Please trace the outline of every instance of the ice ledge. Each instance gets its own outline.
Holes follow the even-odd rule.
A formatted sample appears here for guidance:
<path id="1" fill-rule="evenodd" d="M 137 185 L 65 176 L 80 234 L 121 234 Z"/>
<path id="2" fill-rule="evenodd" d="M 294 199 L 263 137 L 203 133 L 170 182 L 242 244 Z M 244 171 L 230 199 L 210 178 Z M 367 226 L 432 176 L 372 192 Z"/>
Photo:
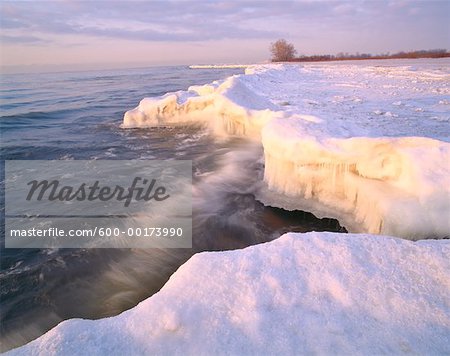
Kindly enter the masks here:
<path id="1" fill-rule="evenodd" d="M 261 65 L 247 67 L 244 75 L 232 76 L 223 81 L 201 86 L 191 86 L 188 91 L 171 93 L 159 98 L 147 98 L 142 100 L 137 108 L 127 112 L 124 117 L 123 127 L 139 127 L 202 122 L 219 135 L 242 135 L 263 141 L 265 163 L 265 184 L 259 197 L 266 204 L 292 209 L 326 212 L 327 216 L 340 219 L 350 231 L 385 234 L 414 239 L 450 236 L 450 150 L 450 143 L 434 139 L 407 135 L 445 136 L 448 131 L 448 117 L 440 115 L 445 111 L 445 95 L 449 93 L 447 69 L 439 67 L 432 72 L 436 81 L 429 81 L 430 69 L 417 61 L 419 67 L 314 64 L 310 65 Z M 425 109 L 429 114 L 425 116 L 423 107 L 428 98 L 433 98 Z M 379 114 L 378 105 L 382 105 L 388 116 Z M 414 107 L 420 104 L 422 108 L 418 115 Z M 406 117 L 396 118 L 395 111 Z"/>
<path id="2" fill-rule="evenodd" d="M 349 220 L 351 225 L 346 225 L 350 231 L 393 235 L 411 239 L 446 237 L 450 235 L 450 221 L 443 216 L 450 216 L 449 172 L 450 152 L 450 144 L 427 138 L 412 137 L 392 138 L 372 138 L 362 137 L 343 139 L 310 137 L 301 132 L 301 126 L 293 119 L 273 120 L 263 128 L 262 139 L 265 155 L 265 178 L 269 191 L 281 193 L 277 196 L 269 193 L 261 193 L 259 199 L 269 205 L 307 209 L 313 213 L 325 209 L 344 224 Z M 294 204 L 297 196 L 298 203 Z"/>
<path id="3" fill-rule="evenodd" d="M 186 91 L 170 93 L 158 98 L 144 98 L 135 109 L 127 111 L 124 116 L 123 128 L 145 127 L 203 122 L 207 125 L 218 135 L 236 135 L 259 138 L 262 127 L 275 117 L 282 117 L 281 113 L 276 113 L 276 107 L 266 98 L 255 93 L 242 76 L 232 76 L 223 81 L 201 86 L 192 86 Z"/>
<path id="4" fill-rule="evenodd" d="M 430 240 L 415 242 L 382 236 L 322 233 L 304 234 L 289 233 L 272 242 L 234 251 L 201 253 L 194 256 L 175 273 L 161 291 L 132 309 L 114 317 L 94 321 L 82 320 L 70 320 L 63 322 L 40 338 L 6 355 L 80 355 L 217 354 L 426 354 L 450 354 L 450 303 L 448 296 L 450 285 L 450 240 Z"/>

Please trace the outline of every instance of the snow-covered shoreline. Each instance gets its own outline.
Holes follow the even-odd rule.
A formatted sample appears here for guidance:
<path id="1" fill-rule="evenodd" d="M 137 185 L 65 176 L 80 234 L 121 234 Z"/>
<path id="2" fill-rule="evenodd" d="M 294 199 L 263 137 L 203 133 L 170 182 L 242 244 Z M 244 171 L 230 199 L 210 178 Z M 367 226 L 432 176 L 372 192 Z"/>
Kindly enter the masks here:
<path id="1" fill-rule="evenodd" d="M 450 240 L 429 240 L 414 242 L 391 237 L 351 234 L 313 233 L 302 234 L 289 233 L 271 242 L 233 251 L 219 252 L 206 252 L 195 255 L 176 272 L 159 292 L 132 309 L 114 317 L 93 321 L 76 319 L 64 321 L 40 338 L 6 355 L 192 355 L 231 354 L 235 355 L 256 354 L 273 355 L 308 354 L 448 354 L 450 350 L 450 244 Z"/>
<path id="2" fill-rule="evenodd" d="M 265 185 L 257 196 L 265 204 L 290 209 L 308 210 L 319 216 L 335 217 L 344 223 L 350 231 L 392 235 L 412 239 L 443 237 L 450 235 L 450 222 L 443 216 L 450 216 L 450 163 L 450 146 L 449 141 L 450 60 L 421 61 L 399 62 L 393 61 L 379 61 L 372 65 L 356 64 L 284 64 L 258 65 L 247 68 L 244 75 L 235 75 L 223 81 L 200 86 L 191 86 L 188 91 L 169 93 L 160 98 L 144 98 L 137 107 L 124 115 L 123 127 L 138 127 L 205 122 L 218 135 L 242 135 L 262 142 L 265 159 Z"/>
<path id="3" fill-rule="evenodd" d="M 246 68 L 246 74 L 154 98 L 143 99 L 138 107 L 125 113 L 123 126 L 127 128 L 204 122 L 218 135 L 242 135 L 261 143 L 264 149 L 265 175 L 258 198 L 267 204 L 292 209 L 303 209 L 322 215 L 341 218 L 351 230 L 376 234 L 289 233 L 271 242 L 235 251 L 197 253 L 176 272 L 158 293 L 118 316 L 93 321 L 76 319 L 64 321 L 41 337 L 7 355 L 47 355 L 250 354 L 450 354 L 450 240 L 421 240 L 415 242 L 383 235 L 387 234 L 412 239 L 448 236 L 450 207 L 450 146 L 449 142 L 450 60 L 437 61 L 410 61 L 408 65 L 387 61 L 375 65 L 351 64 L 265 65 Z"/>

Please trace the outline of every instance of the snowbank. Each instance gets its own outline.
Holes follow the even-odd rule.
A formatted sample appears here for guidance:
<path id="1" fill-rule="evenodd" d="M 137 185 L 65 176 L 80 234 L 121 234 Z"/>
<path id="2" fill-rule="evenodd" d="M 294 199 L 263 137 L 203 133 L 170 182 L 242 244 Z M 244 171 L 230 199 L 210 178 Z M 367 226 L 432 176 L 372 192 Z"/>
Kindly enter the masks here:
<path id="1" fill-rule="evenodd" d="M 225 80 L 207 85 L 190 87 L 188 91 L 171 93 L 159 98 L 144 98 L 137 107 L 124 115 L 123 127 L 135 127 L 203 122 L 211 127 L 214 132 L 221 135 L 242 135 L 261 140 L 264 150 L 266 184 L 257 195 L 265 204 L 292 209 L 301 209 L 340 219 L 350 231 L 393 235 L 413 239 L 450 236 L 450 158 L 448 100 L 450 93 L 450 60 L 379 61 L 371 62 L 291 65 L 281 64 L 252 66 L 247 68 L 245 75 L 232 76 Z"/>
<path id="2" fill-rule="evenodd" d="M 6 355 L 127 355 L 180 354 L 198 355 L 209 354 L 351 354 L 450 354 L 450 240 L 424 240 L 417 242 L 382 236 L 322 233 L 289 234 L 271 242 L 235 251 L 201 253 L 194 256 L 175 273 L 161 291 L 144 301 L 134 308 L 115 317 L 93 321 L 83 320 L 69 320 L 63 322 L 40 338 Z"/>

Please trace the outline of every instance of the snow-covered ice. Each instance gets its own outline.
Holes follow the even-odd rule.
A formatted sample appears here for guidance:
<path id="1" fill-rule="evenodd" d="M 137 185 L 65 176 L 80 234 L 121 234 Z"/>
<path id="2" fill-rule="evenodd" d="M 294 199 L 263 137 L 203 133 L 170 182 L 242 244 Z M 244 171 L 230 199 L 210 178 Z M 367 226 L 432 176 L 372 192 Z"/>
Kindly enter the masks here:
<path id="1" fill-rule="evenodd" d="M 216 81 L 210 84 L 204 85 L 191 86 L 188 91 L 180 91 L 155 98 L 145 98 L 141 100 L 138 107 L 125 113 L 123 124 L 124 128 L 141 127 L 148 127 L 162 125 L 185 124 L 191 122 L 205 121 L 217 134 L 226 135 L 243 135 L 251 137 L 258 137 L 263 126 L 275 117 L 276 105 L 272 104 L 268 98 L 261 96 L 250 87 L 244 76 L 232 76 L 221 82 Z"/>
<path id="2" fill-rule="evenodd" d="M 251 66 L 246 69 L 245 75 L 235 75 L 224 80 L 155 98 L 144 98 L 138 107 L 125 113 L 123 127 L 134 127 L 205 122 L 218 135 L 243 135 L 262 142 L 265 162 L 265 183 L 257 194 L 259 199 L 266 204 L 291 209 L 309 210 L 317 215 L 338 218 L 350 231 L 388 234 L 412 239 L 450 236 L 450 148 L 449 139 L 450 59 L 433 60 L 397 60 L 304 64 L 278 64 Z"/>
<path id="3" fill-rule="evenodd" d="M 222 252 L 206 252 L 195 255 L 174 274 L 160 292 L 142 302 L 138 306 L 115 317 L 92 321 L 75 319 L 63 322 L 40 338 L 7 354 L 11 355 L 207 355 L 230 354 L 239 355 L 340 354 L 344 355 L 403 354 L 409 353 L 427 355 L 450 354 L 450 240 L 424 240 L 416 242 L 391 237 L 351 234 L 311 233 L 301 234 L 289 233 L 276 240 L 241 250 Z"/>

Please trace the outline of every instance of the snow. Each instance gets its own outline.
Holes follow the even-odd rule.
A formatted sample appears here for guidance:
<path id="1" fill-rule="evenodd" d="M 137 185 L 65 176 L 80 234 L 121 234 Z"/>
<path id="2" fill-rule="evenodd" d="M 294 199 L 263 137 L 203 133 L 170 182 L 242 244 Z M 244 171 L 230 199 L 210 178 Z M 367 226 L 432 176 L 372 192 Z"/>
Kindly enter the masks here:
<path id="1" fill-rule="evenodd" d="M 271 242 L 236 251 L 199 253 L 195 255 L 177 271 L 160 291 L 134 308 L 114 317 L 92 321 L 76 319 L 64 321 L 38 339 L 20 348 L 10 351 L 7 355 L 110 355 L 188 354 L 192 355 L 233 354 L 239 355 L 248 354 L 352 354 L 450 354 L 450 240 L 423 240 L 416 242 L 383 236 L 349 234 L 313 233 L 303 234 L 289 233 Z"/>
<path id="2" fill-rule="evenodd" d="M 449 139 L 450 59 L 434 60 L 387 60 L 327 63 L 257 65 L 246 68 L 245 75 L 235 75 L 224 80 L 155 98 L 144 98 L 138 107 L 125 113 L 123 124 L 124 128 L 204 122 L 217 136 L 242 135 L 263 143 L 265 164 L 264 183 L 256 194 L 264 204 L 286 208 L 311 211 L 317 215 L 338 218 L 350 231 L 392 235 L 413 239 L 450 236 L 450 148 Z"/>

